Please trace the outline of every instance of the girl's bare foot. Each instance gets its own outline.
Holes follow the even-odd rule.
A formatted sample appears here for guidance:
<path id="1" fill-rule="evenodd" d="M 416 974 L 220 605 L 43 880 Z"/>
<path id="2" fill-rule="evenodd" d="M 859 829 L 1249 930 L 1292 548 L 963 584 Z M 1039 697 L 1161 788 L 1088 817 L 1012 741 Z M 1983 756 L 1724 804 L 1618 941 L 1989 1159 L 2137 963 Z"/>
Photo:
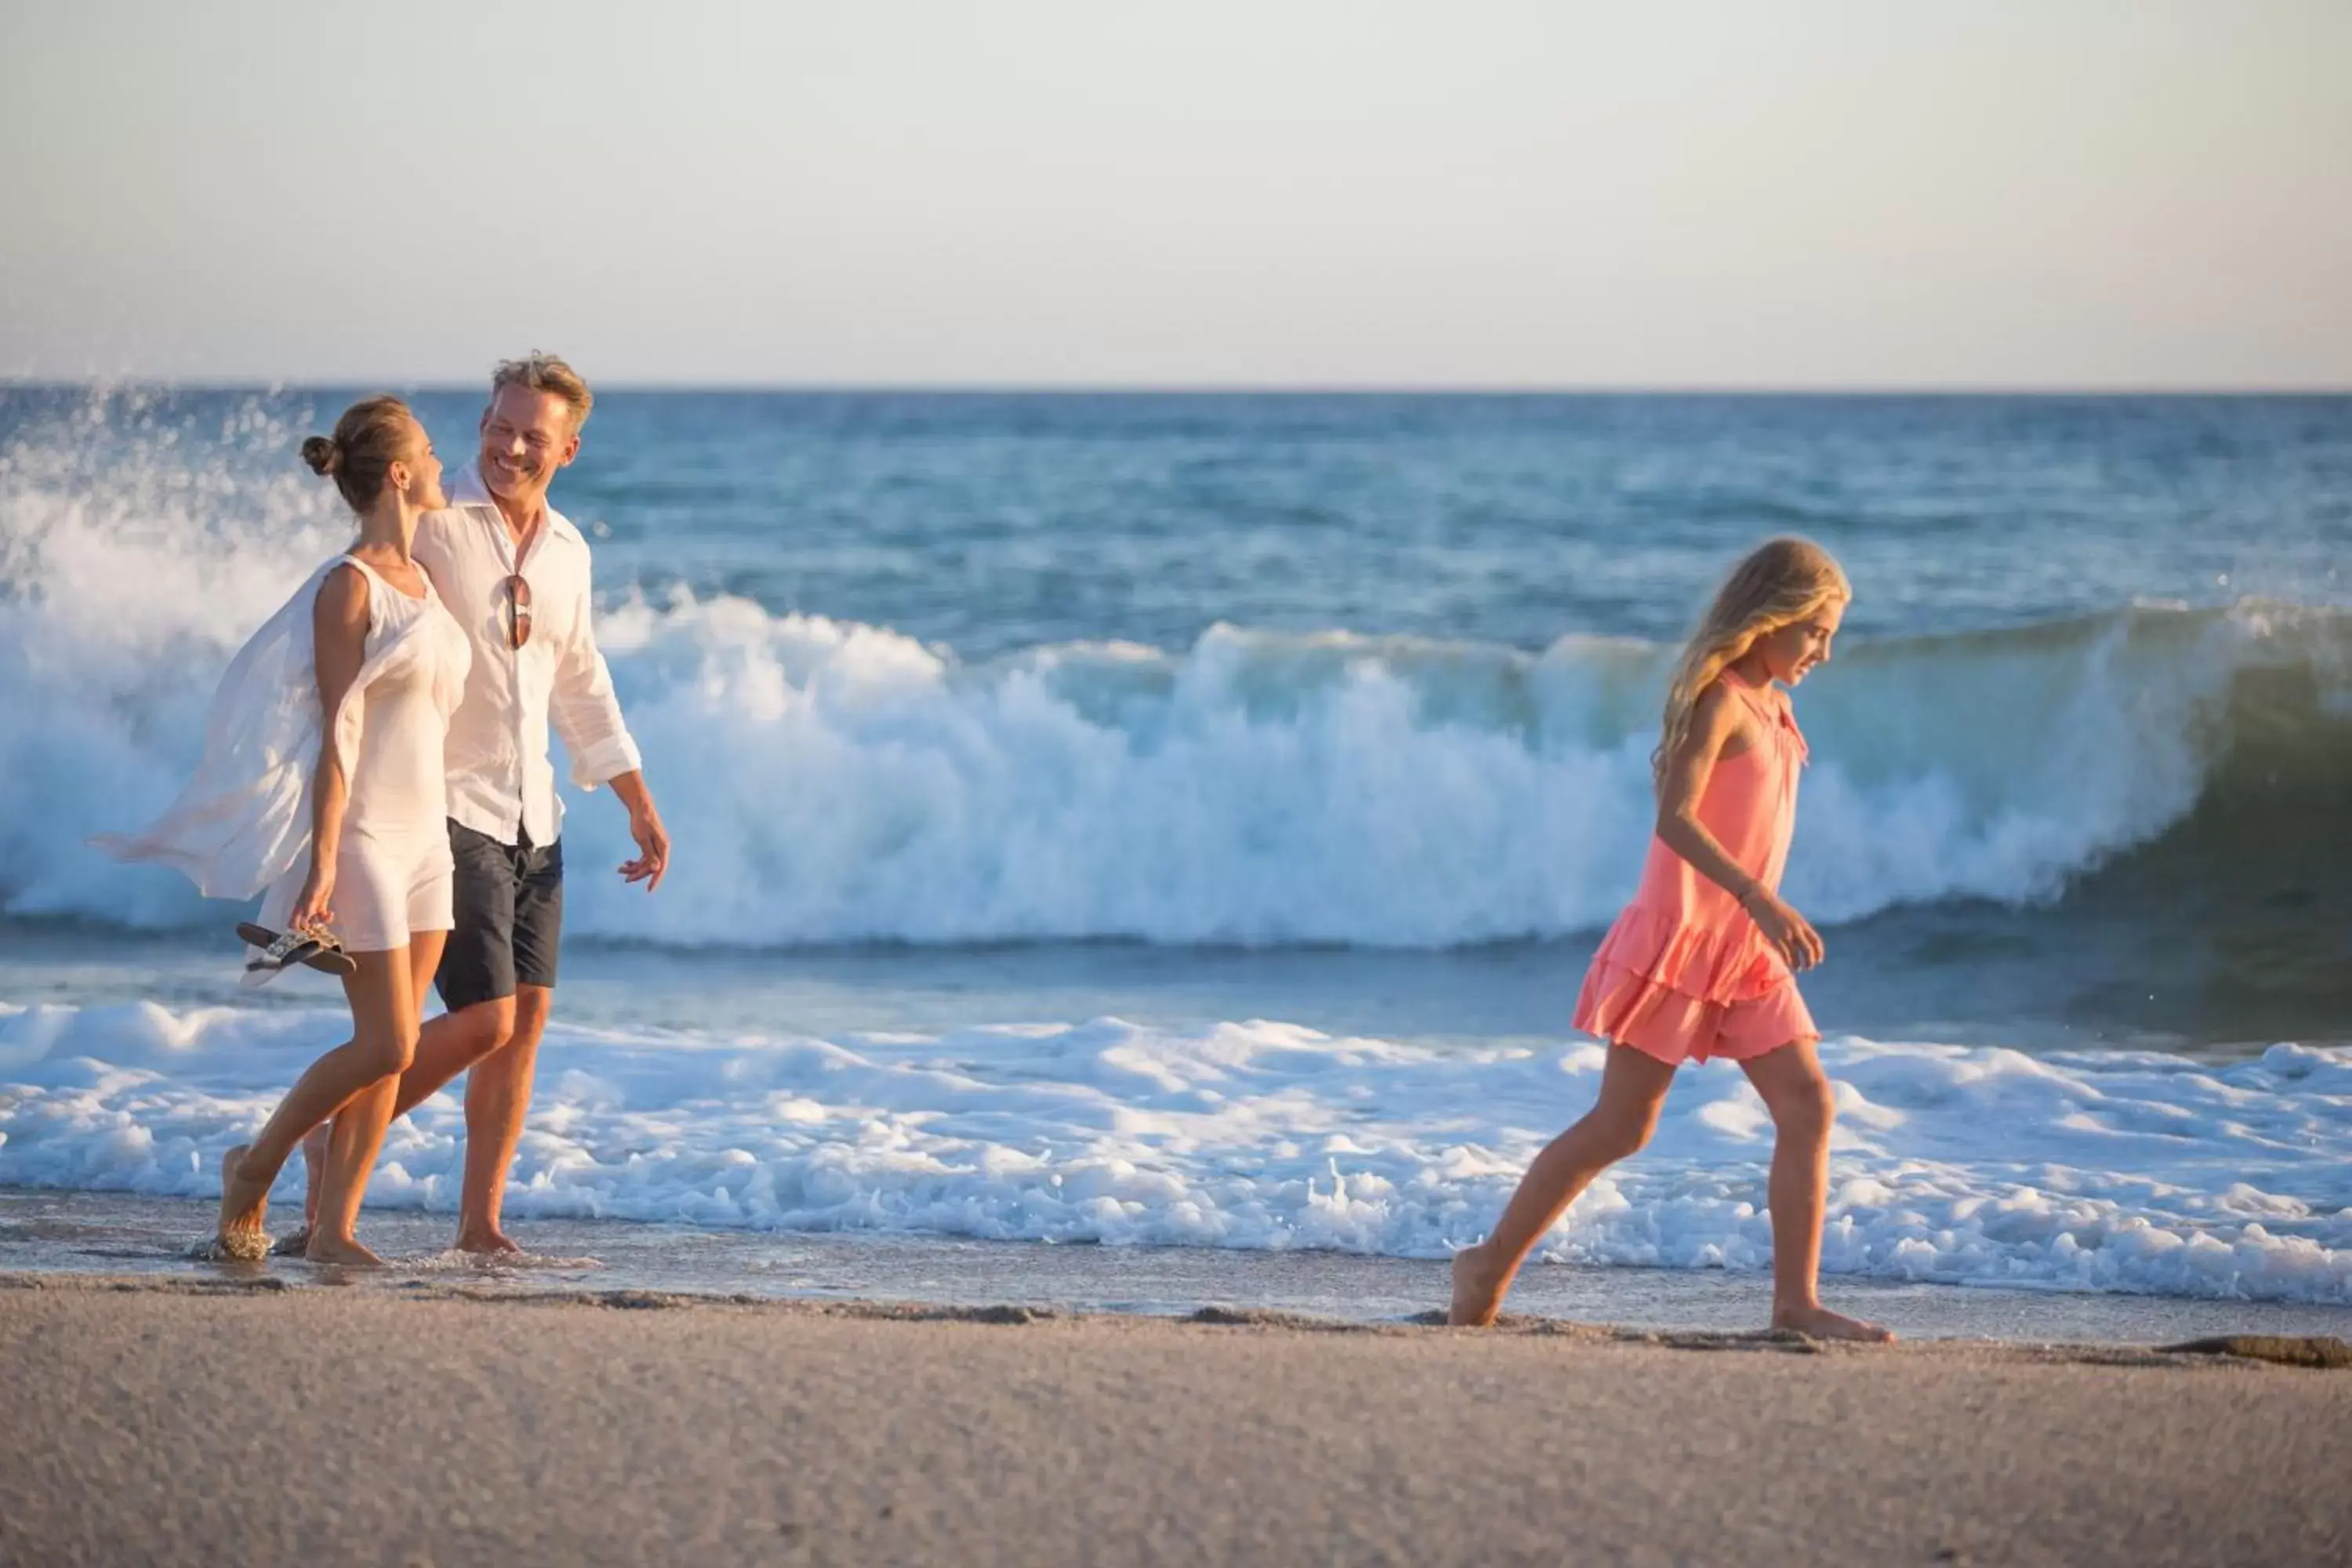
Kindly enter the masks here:
<path id="1" fill-rule="evenodd" d="M 1812 1338 L 1872 1342 L 1892 1342 L 1896 1336 L 1880 1324 L 1834 1312 L 1816 1303 L 1797 1306 L 1775 1309 L 1771 1326 L 1776 1330 L 1791 1330 Z"/>
<path id="2" fill-rule="evenodd" d="M 310 1262 L 368 1268 L 382 1267 L 383 1262 L 381 1257 L 352 1237 L 339 1238 L 313 1232 L 304 1256 Z"/>
<path id="3" fill-rule="evenodd" d="M 265 1229 L 268 1186 L 243 1174 L 242 1167 L 249 1152 L 247 1145 L 236 1145 L 223 1154 L 221 1171 L 222 1193 L 215 1241 L 221 1254 L 232 1258 L 257 1259 L 267 1256 L 270 1243 Z"/>
<path id="4" fill-rule="evenodd" d="M 1457 1251 L 1452 1261 L 1452 1299 L 1447 1316 L 1448 1326 L 1490 1326 L 1496 1317 L 1507 1280 L 1500 1277 L 1484 1243 Z"/>
<path id="5" fill-rule="evenodd" d="M 526 1251 L 498 1229 L 492 1228 L 486 1231 L 462 1229 L 454 1247 L 457 1251 L 484 1256 L 522 1256 Z"/>

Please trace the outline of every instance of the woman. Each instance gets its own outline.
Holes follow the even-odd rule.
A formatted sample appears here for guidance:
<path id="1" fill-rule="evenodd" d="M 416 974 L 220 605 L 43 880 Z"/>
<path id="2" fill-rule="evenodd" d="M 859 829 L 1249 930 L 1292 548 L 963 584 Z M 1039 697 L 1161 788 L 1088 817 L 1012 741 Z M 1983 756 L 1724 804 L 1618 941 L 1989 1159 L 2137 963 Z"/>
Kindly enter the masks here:
<path id="1" fill-rule="evenodd" d="M 236 657 L 213 701 L 204 764 L 173 807 L 146 834 L 101 845 L 122 858 L 163 860 L 187 872 L 208 897 L 247 898 L 268 888 L 260 921 L 274 931 L 330 933 L 350 960 L 343 982 L 353 1016 L 352 1038 L 311 1064 L 253 1142 L 223 1155 L 217 1252 L 240 1258 L 264 1256 L 267 1196 L 282 1165 L 309 1130 L 332 1117 L 319 1214 L 304 1255 L 311 1261 L 372 1265 L 382 1261 L 354 1236 L 362 1196 L 417 1038 L 420 1005 L 452 924 L 452 863 L 446 826 L 443 741 L 471 658 L 467 639 L 410 555 L 417 516 L 443 506 L 439 465 L 422 426 L 400 399 L 376 396 L 347 409 L 331 437 L 310 437 L 301 454 L 313 471 L 331 479 L 360 521 L 360 537 L 349 552 L 323 565 Z"/>

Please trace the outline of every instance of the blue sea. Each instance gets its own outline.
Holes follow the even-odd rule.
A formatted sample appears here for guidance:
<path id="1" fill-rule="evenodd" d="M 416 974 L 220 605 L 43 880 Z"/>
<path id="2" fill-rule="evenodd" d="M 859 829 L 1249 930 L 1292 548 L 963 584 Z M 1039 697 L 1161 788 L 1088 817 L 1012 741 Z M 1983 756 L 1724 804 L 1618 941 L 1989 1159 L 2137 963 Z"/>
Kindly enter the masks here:
<path id="1" fill-rule="evenodd" d="M 604 872 L 628 853 L 611 802 L 572 795 L 565 978 L 508 1212 L 521 1223 L 655 1222 L 700 1236 L 1050 1242 L 1431 1259 L 1484 1232 L 1532 1151 L 1590 1104 L 1601 1053 L 1566 1024 L 1586 958 L 1636 878 L 1651 820 L 1647 761 L 1674 647 L 1735 557 L 1770 533 L 1802 531 L 1838 554 L 1857 587 L 1837 657 L 1796 698 L 1812 747 L 1786 893 L 1824 930 L 1830 959 L 1807 983 L 1842 1103 L 1825 1268 L 1855 1282 L 2352 1303 L 2352 398 L 840 394 L 606 391 L 554 498 L 595 547 L 601 637 L 676 842 L 676 871 L 651 898 Z M 82 840 L 143 822 L 193 763 L 210 689 L 234 648 L 347 533 L 348 521 L 293 453 L 359 390 L 16 386 L 0 405 L 0 1185 L 165 1199 L 216 1193 L 217 1163 L 335 1029 L 336 994 L 314 977 L 241 991 L 229 921 L 166 871 L 110 864 Z M 1735 1069 L 1686 1071 L 1653 1148 L 1595 1186 L 1547 1244 L 1556 1260 L 1738 1275 L 1765 1266 L 1769 1125 Z M 394 1131 L 370 1200 L 385 1215 L 454 1209 L 461 1113 L 446 1095 Z M 425 390 L 413 396 L 446 459 L 470 452 L 479 393 Z"/>

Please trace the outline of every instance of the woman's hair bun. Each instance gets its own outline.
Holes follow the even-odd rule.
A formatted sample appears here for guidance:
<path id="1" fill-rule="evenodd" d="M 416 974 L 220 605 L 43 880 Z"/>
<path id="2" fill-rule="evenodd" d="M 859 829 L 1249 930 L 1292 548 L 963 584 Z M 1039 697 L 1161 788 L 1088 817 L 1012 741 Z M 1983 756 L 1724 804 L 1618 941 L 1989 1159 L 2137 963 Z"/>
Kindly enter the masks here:
<path id="1" fill-rule="evenodd" d="M 334 475 L 341 465 L 342 448 L 331 437 L 313 435 L 304 440 L 299 454 L 308 466 L 317 474 L 323 477 Z"/>
<path id="2" fill-rule="evenodd" d="M 414 464 L 419 459 L 411 451 L 422 452 L 423 433 L 409 406 L 395 397 L 381 395 L 352 405 L 337 421 L 331 437 L 311 436 L 301 444 L 300 454 L 306 464 L 320 476 L 331 478 L 343 500 L 355 512 L 365 514 L 375 506 L 389 481 L 391 467 L 404 458 Z"/>

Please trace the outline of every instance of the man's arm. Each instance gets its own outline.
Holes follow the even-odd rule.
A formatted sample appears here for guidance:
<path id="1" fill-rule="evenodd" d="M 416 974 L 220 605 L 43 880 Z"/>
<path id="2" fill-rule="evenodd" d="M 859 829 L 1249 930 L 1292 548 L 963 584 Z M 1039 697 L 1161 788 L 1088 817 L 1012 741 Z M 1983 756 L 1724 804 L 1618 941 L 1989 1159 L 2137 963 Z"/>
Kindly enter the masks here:
<path id="1" fill-rule="evenodd" d="M 570 637 L 559 654 L 550 700 L 550 716 L 571 759 L 572 781 L 585 790 L 608 784 L 628 812 L 630 833 L 641 853 L 619 868 L 626 882 L 645 882 L 650 892 L 666 875 L 669 848 L 667 836 L 642 773 L 642 757 L 625 723 L 606 663 L 593 638 L 593 608 L 585 573 Z"/>

